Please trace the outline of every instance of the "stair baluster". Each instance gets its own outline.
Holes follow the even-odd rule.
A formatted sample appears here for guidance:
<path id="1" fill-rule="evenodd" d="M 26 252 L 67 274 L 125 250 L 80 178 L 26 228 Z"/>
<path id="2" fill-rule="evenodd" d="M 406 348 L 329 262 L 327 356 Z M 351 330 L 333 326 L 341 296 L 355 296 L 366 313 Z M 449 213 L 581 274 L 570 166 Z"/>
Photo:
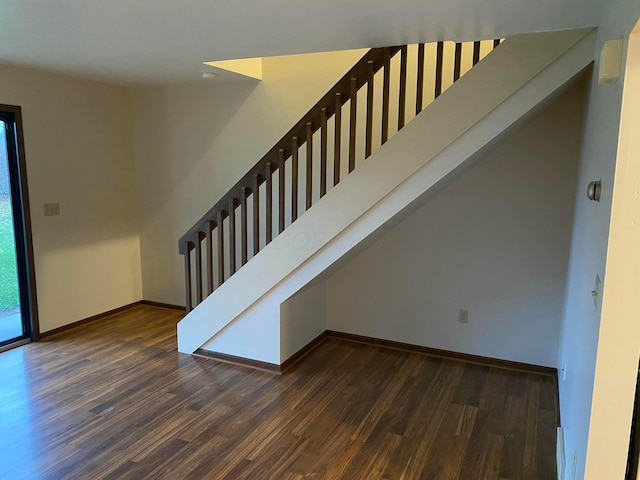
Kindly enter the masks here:
<path id="1" fill-rule="evenodd" d="M 453 75 L 454 82 L 458 80 L 460 78 L 461 72 L 461 63 L 462 47 L 462 43 L 457 42 L 455 45 L 454 74 Z"/>
<path id="2" fill-rule="evenodd" d="M 203 299 L 202 276 L 202 246 L 199 231 L 199 237 L 195 244 L 195 266 L 196 296 L 196 305 L 200 303 Z"/>
<path id="3" fill-rule="evenodd" d="M 229 276 L 233 275 L 236 271 L 236 231 L 235 200 L 233 197 L 230 201 L 228 216 L 229 228 Z"/>
<path id="4" fill-rule="evenodd" d="M 291 224 L 297 219 L 298 215 L 298 186 L 299 182 L 298 175 L 298 154 L 299 152 L 298 137 L 294 136 L 291 143 L 292 155 L 291 159 L 292 163 L 292 173 L 291 182 L 292 186 L 291 191 Z"/>
<path id="5" fill-rule="evenodd" d="M 351 173 L 355 168 L 356 143 L 357 125 L 356 127 L 357 115 L 357 78 L 352 76 L 350 83 L 350 119 L 349 142 L 348 172 Z"/>
<path id="6" fill-rule="evenodd" d="M 241 220 L 241 266 L 247 262 L 248 252 L 248 211 L 247 205 L 249 190 L 248 188 L 244 188 L 241 193 L 241 203 L 240 208 L 241 216 L 240 214 Z"/>
<path id="7" fill-rule="evenodd" d="M 253 177 L 252 191 L 253 205 L 253 252 L 253 257 L 259 252 L 260 248 L 260 199 L 259 195 L 260 177 L 259 173 L 255 173 Z"/>
<path id="8" fill-rule="evenodd" d="M 369 157 L 372 153 L 373 120 L 374 96 L 374 61 L 368 61 L 367 80 L 366 121 L 365 150 L 365 159 Z"/>
<path id="9" fill-rule="evenodd" d="M 213 270 L 214 266 L 213 255 L 213 231 L 216 224 L 213 220 L 205 222 L 206 228 L 206 250 L 207 266 L 206 270 L 207 276 L 207 295 L 210 295 L 214 290 L 214 285 Z"/>
<path id="10" fill-rule="evenodd" d="M 271 162 L 267 162 L 265 166 L 265 200 L 266 198 L 265 207 L 266 212 L 265 229 L 265 236 L 266 238 L 265 243 L 266 245 L 270 243 L 272 239 L 272 232 L 273 210 L 272 202 L 273 204 L 272 189 L 272 166 Z"/>
<path id="11" fill-rule="evenodd" d="M 341 93 L 337 93 L 335 99 L 335 121 L 334 156 L 334 186 L 338 184 L 340 180 L 340 166 L 341 144 L 341 133 L 342 127 L 341 123 L 342 111 Z"/>
<path id="12" fill-rule="evenodd" d="M 473 51 L 473 58 L 472 65 L 476 65 L 479 62 L 480 58 L 480 50 L 481 44 L 478 40 L 474 42 Z"/>
<path id="13" fill-rule="evenodd" d="M 218 233 L 218 287 L 223 283 L 225 279 L 224 268 L 224 229 L 223 223 L 225 211 L 221 210 L 218 213 L 217 227 Z"/>
<path id="14" fill-rule="evenodd" d="M 192 288 L 191 255 L 190 257 L 191 248 L 190 248 L 192 244 L 189 241 L 187 244 L 187 252 L 184 256 L 185 270 L 185 282 L 186 304 L 186 311 L 188 312 L 192 310 Z"/>
<path id="15" fill-rule="evenodd" d="M 383 63 L 383 86 L 382 109 L 381 143 L 382 146 L 388 140 L 389 126 L 389 112 L 390 102 L 389 98 L 390 92 L 390 79 L 391 71 L 389 47 L 384 48 Z"/>
<path id="16" fill-rule="evenodd" d="M 305 189 L 306 199 L 305 205 L 307 210 L 311 207 L 312 203 L 312 184 L 313 180 L 312 176 L 313 172 L 313 164 L 312 160 L 313 148 L 312 138 L 313 140 L 312 126 L 312 122 L 307 122 L 306 127 L 306 185 Z"/>
<path id="17" fill-rule="evenodd" d="M 320 114 L 321 132 L 321 147 L 320 170 L 320 199 L 326 194 L 327 182 L 327 108 L 323 107 Z"/>
<path id="18" fill-rule="evenodd" d="M 401 47 L 400 69 L 399 88 L 398 120 L 398 131 L 403 128 L 405 122 L 406 94 L 407 70 L 407 57 L 408 49 L 406 45 Z"/>
<path id="19" fill-rule="evenodd" d="M 285 159 L 285 153 L 284 149 L 280 149 L 278 153 L 279 157 L 278 169 L 279 179 L 279 234 L 283 231 L 285 227 Z"/>
<path id="20" fill-rule="evenodd" d="M 424 78 L 425 52 L 425 44 L 419 44 L 418 47 L 417 69 L 416 102 L 416 109 L 415 111 L 416 115 L 422 111 L 423 107 L 423 100 Z"/>
<path id="21" fill-rule="evenodd" d="M 438 42 L 437 45 L 436 61 L 435 84 L 435 94 L 434 98 L 438 98 L 442 92 L 442 79 L 443 69 L 444 47 L 444 42 Z"/>

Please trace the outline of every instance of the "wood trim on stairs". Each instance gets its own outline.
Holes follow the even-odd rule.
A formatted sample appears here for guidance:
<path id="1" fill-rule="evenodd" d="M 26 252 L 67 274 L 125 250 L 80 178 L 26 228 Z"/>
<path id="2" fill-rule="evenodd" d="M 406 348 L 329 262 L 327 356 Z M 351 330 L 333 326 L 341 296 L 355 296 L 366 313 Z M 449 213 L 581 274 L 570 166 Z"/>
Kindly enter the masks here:
<path id="1" fill-rule="evenodd" d="M 286 360 L 280 365 L 255 360 L 202 349 L 197 350 L 191 355 L 203 358 L 211 359 L 239 366 L 247 367 L 276 374 L 283 374 L 291 368 L 325 341 L 328 332 L 325 331 L 303 347 Z"/>
<path id="2" fill-rule="evenodd" d="M 282 373 L 280 365 L 246 358 L 211 351 L 203 349 L 198 349 L 191 355 L 193 356 L 213 360 L 238 366 L 248 367 L 269 373 L 278 374 Z"/>

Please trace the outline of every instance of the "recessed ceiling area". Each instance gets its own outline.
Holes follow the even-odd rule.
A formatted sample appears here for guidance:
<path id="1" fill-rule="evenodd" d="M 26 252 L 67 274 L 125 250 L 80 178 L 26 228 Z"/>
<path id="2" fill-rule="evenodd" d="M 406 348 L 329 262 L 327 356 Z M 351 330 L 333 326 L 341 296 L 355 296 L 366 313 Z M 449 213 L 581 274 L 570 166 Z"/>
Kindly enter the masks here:
<path id="1" fill-rule="evenodd" d="M 246 0 L 242 2 L 193 0 L 46 0 L 4 0 L 0 5 L 0 62 L 38 68 L 132 86 L 174 84 L 202 81 L 203 62 L 406 44 L 440 40 L 467 40 L 503 37 L 518 33 L 595 26 L 603 3 L 596 0 L 489 0 L 482 2 L 475 0 L 327 0 L 300 3 L 289 0 Z"/>
<path id="2" fill-rule="evenodd" d="M 222 71 L 229 72 L 251 79 L 262 80 L 263 76 L 262 63 L 263 59 L 261 57 L 257 58 L 229 60 L 204 62 L 206 66 L 213 67 L 214 72 L 222 70 Z"/>

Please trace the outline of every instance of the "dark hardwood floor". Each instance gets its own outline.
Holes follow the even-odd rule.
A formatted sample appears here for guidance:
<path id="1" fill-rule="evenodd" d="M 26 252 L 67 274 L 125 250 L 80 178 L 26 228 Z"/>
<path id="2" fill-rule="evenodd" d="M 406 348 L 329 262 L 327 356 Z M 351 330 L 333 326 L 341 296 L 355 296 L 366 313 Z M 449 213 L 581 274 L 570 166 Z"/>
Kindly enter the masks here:
<path id="1" fill-rule="evenodd" d="M 176 353 L 175 325 L 183 313 L 141 305 L 130 310 L 37 343 L 0 354 L 0 479 L 286 479 L 455 479 L 550 480 L 555 478 L 556 384 L 554 378 L 481 366 L 332 339 L 324 343 L 282 377 Z"/>

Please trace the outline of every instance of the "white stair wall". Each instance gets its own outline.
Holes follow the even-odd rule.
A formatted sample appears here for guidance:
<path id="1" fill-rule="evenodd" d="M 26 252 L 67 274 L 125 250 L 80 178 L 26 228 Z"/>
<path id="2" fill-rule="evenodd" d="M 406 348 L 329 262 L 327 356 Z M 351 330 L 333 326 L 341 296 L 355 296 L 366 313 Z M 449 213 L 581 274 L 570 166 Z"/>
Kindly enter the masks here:
<path id="1" fill-rule="evenodd" d="M 293 334 L 286 314 L 281 318 L 281 305 L 328 270 L 374 234 L 378 233 L 409 210 L 411 205 L 427 195 L 440 183 L 449 179 L 488 149 L 499 136 L 593 61 L 595 34 L 588 29 L 512 36 L 455 84 L 330 192 L 186 316 L 178 325 L 178 347 L 180 352 L 191 353 L 200 348 L 275 364 L 280 364 L 322 331 L 322 289 L 311 289 L 318 308 Z"/>

